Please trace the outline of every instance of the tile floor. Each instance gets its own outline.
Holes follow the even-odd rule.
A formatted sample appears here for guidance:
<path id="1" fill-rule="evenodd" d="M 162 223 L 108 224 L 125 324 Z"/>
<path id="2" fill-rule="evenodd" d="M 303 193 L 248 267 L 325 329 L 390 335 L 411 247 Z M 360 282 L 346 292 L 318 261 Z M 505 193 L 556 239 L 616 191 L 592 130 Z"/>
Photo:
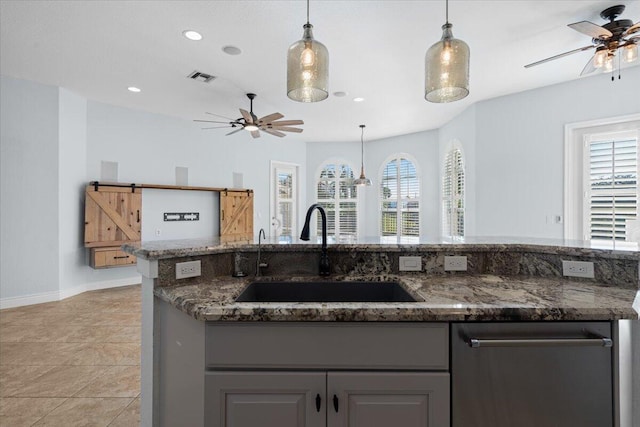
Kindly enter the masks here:
<path id="1" fill-rule="evenodd" d="M 140 285 L 88 292 L 57 302 L 0 310 L 0 427 L 43 426 L 65 426 L 135 427 L 139 425 L 140 385 Z"/>

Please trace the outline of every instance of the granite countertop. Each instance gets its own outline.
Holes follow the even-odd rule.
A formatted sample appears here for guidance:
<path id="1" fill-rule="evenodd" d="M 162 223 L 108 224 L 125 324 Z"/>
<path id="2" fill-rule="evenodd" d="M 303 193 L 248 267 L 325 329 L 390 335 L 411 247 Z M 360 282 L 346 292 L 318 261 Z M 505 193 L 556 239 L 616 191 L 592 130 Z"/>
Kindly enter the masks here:
<path id="1" fill-rule="evenodd" d="M 370 237 L 362 237 L 357 239 L 329 239 L 329 251 L 348 251 L 357 250 L 362 252 L 373 251 L 397 252 L 415 250 L 457 252 L 468 251 L 491 252 L 505 251 L 520 252 L 534 251 L 538 253 L 547 253 L 580 256 L 597 256 L 603 258 L 631 259 L 640 261 L 640 254 L 637 242 L 614 242 L 609 245 L 595 244 L 591 242 L 559 239 L 498 237 L 475 237 L 434 239 L 422 237 L 417 239 L 405 239 Z M 221 242 L 219 238 L 191 239 L 151 241 L 139 243 L 129 243 L 122 246 L 124 251 L 143 259 L 154 260 L 242 251 L 257 251 L 257 238 L 253 243 L 241 242 Z M 320 237 L 312 237 L 310 241 L 302 241 L 298 239 L 280 239 L 271 237 L 262 240 L 262 247 L 266 250 L 309 252 L 317 251 L 321 242 Z"/>
<path id="2" fill-rule="evenodd" d="M 346 280 L 397 281 L 420 302 L 412 303 L 234 303 L 235 299 L 253 278 L 219 277 L 206 282 L 187 285 L 158 287 L 154 289 L 155 295 L 198 320 L 207 321 L 509 321 L 558 320 L 603 321 L 623 319 L 637 319 L 640 312 L 640 290 L 607 286 L 592 282 L 554 278 L 484 275 L 445 275 L 431 276 L 404 274 L 366 277 L 360 276 L 332 276 L 330 280 Z M 312 281 L 327 280 L 316 276 L 305 276 L 286 280 Z M 262 277 L 261 281 L 275 280 L 282 281 L 281 277 L 274 278 Z"/>

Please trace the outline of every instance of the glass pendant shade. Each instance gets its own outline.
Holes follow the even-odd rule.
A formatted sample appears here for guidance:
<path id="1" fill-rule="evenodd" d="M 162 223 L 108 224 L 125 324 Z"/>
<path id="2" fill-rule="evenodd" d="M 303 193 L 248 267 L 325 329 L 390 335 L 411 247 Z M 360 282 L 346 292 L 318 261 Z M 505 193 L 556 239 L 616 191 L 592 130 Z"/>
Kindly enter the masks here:
<path id="1" fill-rule="evenodd" d="M 630 43 L 623 47 L 623 60 L 628 63 L 634 62 L 638 57 L 638 46 L 634 43 Z"/>
<path id="2" fill-rule="evenodd" d="M 442 26 L 443 32 L 442 39 L 430 47 L 425 56 L 425 99 L 430 102 L 439 103 L 446 103 L 462 99 L 469 94 L 469 72 L 470 50 L 468 46 L 464 41 L 454 38 L 451 29 L 453 24 L 447 23 Z"/>
<path id="3" fill-rule="evenodd" d="M 316 102 L 321 101 L 327 98 L 329 93 L 328 87 L 329 61 L 328 49 L 321 43 L 313 39 L 312 28 L 314 27 L 308 23 L 303 26 L 304 29 L 303 38 L 290 46 L 288 50 L 287 61 L 287 96 L 294 101 L 303 102 Z"/>
<path id="4" fill-rule="evenodd" d="M 604 66 L 606 59 L 608 55 L 608 52 L 606 48 L 599 48 L 594 56 L 593 61 L 593 66 L 596 68 L 601 68 Z"/>

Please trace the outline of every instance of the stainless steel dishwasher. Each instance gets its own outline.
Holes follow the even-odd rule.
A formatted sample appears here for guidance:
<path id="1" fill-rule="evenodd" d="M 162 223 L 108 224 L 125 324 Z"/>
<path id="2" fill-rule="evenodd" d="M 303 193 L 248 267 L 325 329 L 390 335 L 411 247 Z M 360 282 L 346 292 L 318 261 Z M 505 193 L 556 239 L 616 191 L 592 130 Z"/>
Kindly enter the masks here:
<path id="1" fill-rule="evenodd" d="M 610 322 L 540 322 L 468 323 L 453 323 L 451 330 L 452 427 L 613 427 L 613 378 L 611 327 Z"/>

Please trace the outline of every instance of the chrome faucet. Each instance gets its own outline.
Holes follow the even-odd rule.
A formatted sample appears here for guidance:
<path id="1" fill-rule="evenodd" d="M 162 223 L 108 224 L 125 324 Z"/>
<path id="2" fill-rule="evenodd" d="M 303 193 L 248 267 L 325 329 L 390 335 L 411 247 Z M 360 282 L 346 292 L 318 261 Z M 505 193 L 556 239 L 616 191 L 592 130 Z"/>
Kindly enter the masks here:
<path id="1" fill-rule="evenodd" d="M 256 276 L 260 276 L 261 274 L 261 268 L 265 268 L 268 267 L 268 263 L 262 263 L 261 260 L 261 240 L 262 238 L 266 239 L 265 231 L 262 227 L 259 232 L 258 245 L 258 250 L 256 264 Z"/>
<path id="2" fill-rule="evenodd" d="M 322 276 L 326 276 L 330 275 L 330 265 L 327 250 L 327 223 L 325 210 L 318 204 L 312 204 L 309 208 L 306 214 L 306 218 L 300 239 L 304 241 L 309 241 L 309 226 L 312 213 L 314 209 L 318 209 L 321 215 L 322 229 L 322 245 L 319 269 L 319 274 Z"/>

